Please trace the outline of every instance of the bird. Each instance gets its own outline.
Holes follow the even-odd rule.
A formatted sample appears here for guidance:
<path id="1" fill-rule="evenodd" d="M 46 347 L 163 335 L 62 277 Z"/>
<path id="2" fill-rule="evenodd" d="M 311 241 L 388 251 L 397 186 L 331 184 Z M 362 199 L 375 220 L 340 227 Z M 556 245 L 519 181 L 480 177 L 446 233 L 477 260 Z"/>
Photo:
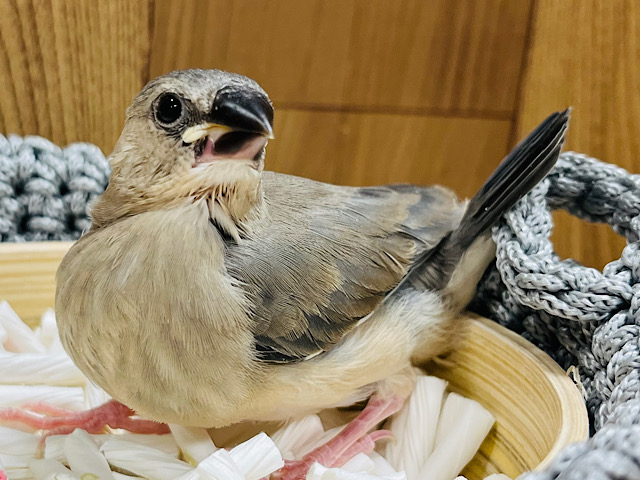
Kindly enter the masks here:
<path id="1" fill-rule="evenodd" d="M 370 430 L 401 407 L 413 387 L 415 367 L 450 349 L 464 333 L 457 318 L 469 302 L 482 275 L 496 255 L 490 231 L 502 215 L 547 175 L 559 156 L 569 119 L 569 110 L 553 113 L 507 155 L 471 201 L 461 200 L 450 189 L 440 186 L 394 185 L 359 187 L 335 185 L 264 170 L 267 145 L 273 137 L 274 108 L 266 92 L 253 79 L 219 70 L 190 69 L 168 73 L 150 81 L 128 107 L 122 134 L 109 158 L 112 170 L 107 188 L 91 208 L 92 227 L 69 250 L 58 268 L 55 308 L 62 344 L 83 373 L 115 399 L 95 413 L 113 424 L 135 413 L 150 421 L 142 426 L 153 430 L 153 421 L 211 428 L 247 421 L 283 421 L 328 408 L 352 405 L 368 399 L 365 409 L 336 437 L 296 462 L 289 462 L 274 478 L 301 479 L 313 461 L 336 467 L 358 452 L 370 450 L 386 433 Z M 54 416 L 48 426 L 65 430 Z"/>

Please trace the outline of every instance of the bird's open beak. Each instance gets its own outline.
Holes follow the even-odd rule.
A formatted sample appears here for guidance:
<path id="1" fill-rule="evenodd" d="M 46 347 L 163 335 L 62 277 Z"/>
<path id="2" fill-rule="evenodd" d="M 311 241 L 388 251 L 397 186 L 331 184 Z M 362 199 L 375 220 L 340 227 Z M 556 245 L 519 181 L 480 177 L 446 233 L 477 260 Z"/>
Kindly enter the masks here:
<path id="1" fill-rule="evenodd" d="M 224 88 L 218 92 L 214 101 L 206 122 L 187 128 L 182 135 L 182 139 L 185 144 L 194 144 L 195 158 L 194 166 L 222 159 L 233 159 L 256 160 L 269 140 L 273 138 L 273 110 L 267 98 L 258 92 Z"/>

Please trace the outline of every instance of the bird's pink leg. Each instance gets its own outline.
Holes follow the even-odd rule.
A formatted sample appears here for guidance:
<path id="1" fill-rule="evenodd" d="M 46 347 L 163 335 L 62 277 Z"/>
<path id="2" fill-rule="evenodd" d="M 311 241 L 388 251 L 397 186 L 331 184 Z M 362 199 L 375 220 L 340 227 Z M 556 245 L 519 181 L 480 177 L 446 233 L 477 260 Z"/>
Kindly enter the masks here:
<path id="1" fill-rule="evenodd" d="M 375 442 L 379 440 L 393 438 L 393 434 L 388 430 L 377 430 L 361 438 L 350 447 L 338 458 L 333 463 L 330 467 L 340 467 L 357 455 L 361 453 L 370 453 L 375 447 Z"/>
<path id="2" fill-rule="evenodd" d="M 77 428 L 85 430 L 90 433 L 102 433 L 106 426 L 123 429 L 136 433 L 154 433 L 158 434 L 169 433 L 168 425 L 147 420 L 131 418 L 136 413 L 120 402 L 113 400 L 93 409 L 77 412 L 73 412 L 39 403 L 30 405 L 32 411 L 13 408 L 6 408 L 0 409 L 0 424 L 23 430 L 43 430 L 49 435 L 70 433 Z M 41 413 L 47 416 L 39 415 Z"/>
<path id="3" fill-rule="evenodd" d="M 72 410 L 64 409 L 51 405 L 44 402 L 36 402 L 34 403 L 25 403 L 21 405 L 21 410 L 26 410 L 30 412 L 48 416 L 53 416 L 58 417 L 71 415 L 78 413 Z"/>
<path id="4" fill-rule="evenodd" d="M 364 410 L 353 420 L 336 436 L 323 445 L 310 452 L 298 461 L 287 462 L 285 466 L 271 476 L 272 480 L 299 480 L 304 479 L 308 470 L 313 463 L 318 462 L 327 467 L 337 467 L 341 466 L 358 453 L 372 451 L 375 441 L 384 438 L 388 438 L 391 434 L 387 431 L 368 433 L 374 427 L 400 409 L 404 403 L 404 398 L 397 395 L 384 396 L 376 394 L 372 396 Z"/>

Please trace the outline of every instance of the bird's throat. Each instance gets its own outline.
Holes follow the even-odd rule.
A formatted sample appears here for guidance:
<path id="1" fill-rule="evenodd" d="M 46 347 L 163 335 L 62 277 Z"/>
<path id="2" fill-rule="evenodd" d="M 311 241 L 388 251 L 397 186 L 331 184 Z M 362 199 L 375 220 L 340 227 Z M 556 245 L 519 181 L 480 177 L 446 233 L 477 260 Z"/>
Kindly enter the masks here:
<path id="1" fill-rule="evenodd" d="M 261 169 L 254 168 L 252 161 L 229 159 L 204 164 L 196 168 L 187 167 L 168 176 L 162 181 L 146 184 L 128 182 L 130 176 L 117 172 L 112 176 L 112 180 L 106 190 L 96 203 L 92 211 L 92 229 L 100 228 L 126 217 L 146 212 L 180 207 L 188 203 L 207 203 L 212 220 L 216 220 L 229 227 L 231 237 L 237 238 L 242 230 L 241 224 L 258 210 L 262 202 Z"/>
<path id="2" fill-rule="evenodd" d="M 232 238 L 237 242 L 241 239 L 245 230 L 246 221 L 256 214 L 260 209 L 262 202 L 261 173 L 242 164 L 237 160 L 224 160 L 207 165 L 202 174 L 204 178 L 200 178 L 201 191 L 193 197 L 195 201 L 206 201 L 211 222 L 226 236 Z"/>

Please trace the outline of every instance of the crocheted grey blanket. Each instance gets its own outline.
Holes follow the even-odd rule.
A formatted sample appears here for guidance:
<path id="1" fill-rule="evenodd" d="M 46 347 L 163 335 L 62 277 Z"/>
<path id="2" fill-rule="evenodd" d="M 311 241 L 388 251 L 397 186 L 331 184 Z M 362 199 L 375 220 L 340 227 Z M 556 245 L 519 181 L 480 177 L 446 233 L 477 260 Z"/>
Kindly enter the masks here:
<path id="1" fill-rule="evenodd" d="M 593 436 L 587 442 L 566 447 L 546 471 L 526 474 L 519 478 L 528 480 L 595 479 L 640 480 L 640 178 L 612 165 L 574 153 L 564 153 L 552 173 L 508 213 L 494 229 L 498 260 L 486 271 L 471 308 L 517 332 L 551 355 L 563 368 L 576 367 L 590 416 Z M 90 225 L 86 207 L 107 186 L 109 173 L 108 161 L 95 145 L 75 143 L 63 149 L 40 137 L 0 136 L 0 241 L 64 240 L 75 239 Z M 605 222 L 628 240 L 621 258 L 607 265 L 602 272 L 582 266 L 573 260 L 559 260 L 549 239 L 552 223 L 550 209 L 563 208 L 588 221 Z"/>

